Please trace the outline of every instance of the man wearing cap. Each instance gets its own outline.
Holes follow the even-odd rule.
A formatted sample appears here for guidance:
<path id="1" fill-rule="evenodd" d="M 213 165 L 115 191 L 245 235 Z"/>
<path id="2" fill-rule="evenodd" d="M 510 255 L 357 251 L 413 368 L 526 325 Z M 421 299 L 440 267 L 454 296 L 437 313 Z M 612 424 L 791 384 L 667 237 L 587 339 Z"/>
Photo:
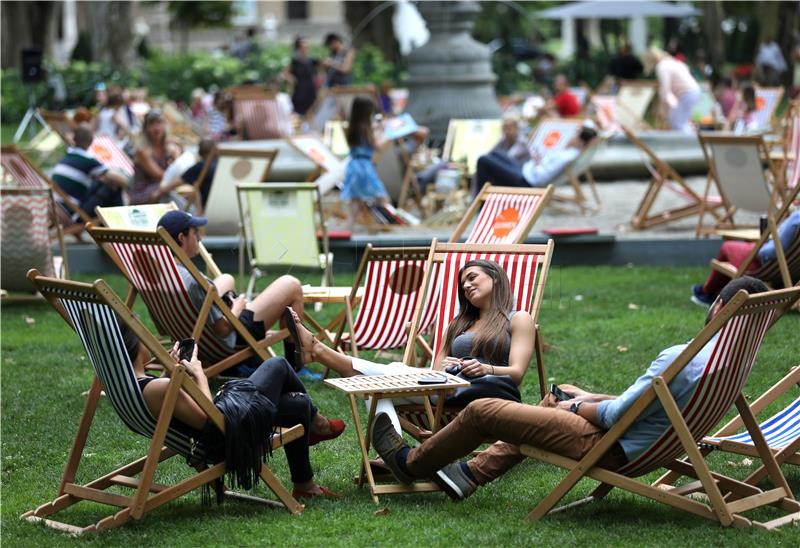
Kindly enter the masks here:
<path id="1" fill-rule="evenodd" d="M 480 157 L 477 163 L 476 174 L 472 183 L 472 193 L 474 197 L 485 182 L 490 182 L 496 185 L 520 187 L 543 187 L 559 176 L 567 166 L 577 158 L 581 152 L 589 146 L 597 135 L 596 125 L 588 119 L 576 135 L 571 139 L 563 149 L 555 150 L 541 156 L 535 152 L 531 154 L 531 159 L 520 165 L 506 154 L 501 151 L 494 150 L 489 154 Z"/>
<path id="2" fill-rule="evenodd" d="M 273 282 L 251 301 L 247 301 L 244 295 L 235 296 L 230 305 L 231 311 L 256 340 L 264 339 L 268 328 L 280 319 L 282 313 L 288 305 L 301 317 L 303 313 L 303 296 L 300 282 L 292 276 L 284 275 Z M 197 228 L 207 224 L 207 219 L 176 210 L 168 212 L 159 220 L 158 226 L 164 228 L 187 255 L 192 260 L 198 253 L 201 238 Z M 208 324 L 222 343 L 232 351 L 238 346 L 245 344 L 216 305 L 212 305 L 208 318 Z M 188 270 L 183 265 L 178 264 L 179 273 L 195 306 L 200 309 L 205 299 L 205 293 Z M 221 296 L 234 291 L 235 279 L 229 274 L 224 274 L 211 281 Z M 286 355 L 291 364 L 295 349 L 292 344 L 284 341 Z M 301 368 L 302 364 L 293 364 L 297 368 Z"/>

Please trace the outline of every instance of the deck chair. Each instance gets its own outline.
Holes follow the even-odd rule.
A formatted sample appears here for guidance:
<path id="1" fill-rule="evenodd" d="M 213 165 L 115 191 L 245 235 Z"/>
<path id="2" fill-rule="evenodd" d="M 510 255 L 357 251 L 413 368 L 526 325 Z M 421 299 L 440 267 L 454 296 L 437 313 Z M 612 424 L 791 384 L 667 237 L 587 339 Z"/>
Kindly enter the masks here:
<path id="1" fill-rule="evenodd" d="M 245 183 L 260 183 L 266 181 L 279 150 L 249 150 L 217 146 L 209 155 L 189 197 L 189 204 L 194 203 L 197 210 L 209 220 L 205 234 L 230 236 L 239 233 L 239 220 L 235 185 Z M 209 192 L 205 210 L 203 210 L 200 198 L 200 187 L 208 169 L 216 158 L 216 167 Z"/>
<path id="2" fill-rule="evenodd" d="M 343 178 L 344 168 L 345 164 L 323 141 L 318 135 L 302 135 L 287 137 L 287 142 L 294 148 L 315 165 L 316 169 L 307 177 L 306 182 L 317 182 L 322 175 L 328 173 L 341 173 Z M 320 189 L 324 195 L 326 189 Z"/>
<path id="3" fill-rule="evenodd" d="M 411 157 L 404 137 L 398 139 L 386 141 L 376 152 L 373 158 L 376 171 L 380 179 L 384 184 L 390 196 L 395 202 L 398 208 L 405 208 L 409 196 L 412 196 L 420 210 L 422 195 L 417 178 L 412 166 Z"/>
<path id="4" fill-rule="evenodd" d="M 325 145 L 339 158 L 343 158 L 349 154 L 349 146 L 346 139 L 346 135 L 347 121 L 332 120 L 325 123 L 323 137 Z"/>
<path id="5" fill-rule="evenodd" d="M 264 340 L 256 341 L 222 300 L 213 284 L 205 278 L 163 227 L 159 227 L 157 231 L 118 230 L 90 225 L 86 228 L 92 237 L 126 277 L 130 285 L 126 303 L 131 308 L 137 295 L 141 295 L 159 332 L 175 340 L 194 338 L 198 346 L 200 359 L 206 365 L 205 370 L 208 377 L 216 376 L 229 368 L 255 356 L 263 360 L 268 358 L 272 351 L 268 347 L 285 338 L 287 334 L 286 329 L 276 332 L 268 332 Z M 207 320 L 212 305 L 216 305 L 245 344 L 231 351 L 215 336 Z M 186 268 L 206 295 L 203 305 L 198 309 L 189 296 L 187 288 L 178 271 L 178 263 Z"/>
<path id="6" fill-rule="evenodd" d="M 756 97 L 756 110 L 754 126 L 758 131 L 765 132 L 770 131 L 773 126 L 773 117 L 780 103 L 784 93 L 783 87 L 756 87 L 755 91 Z"/>
<path id="7" fill-rule="evenodd" d="M 472 222 L 472 228 L 466 239 L 467 244 L 519 244 L 524 242 L 536 221 L 553 195 L 553 185 L 542 188 L 522 188 L 495 186 L 486 182 L 471 204 L 452 234 L 448 241 L 452 243 L 458 243 Z"/>
<path id="8" fill-rule="evenodd" d="M 54 157 L 65 148 L 64 142 L 61 136 L 57 133 L 49 126 L 45 126 L 26 144 L 23 147 L 26 152 L 35 158 L 38 164 L 43 165 L 50 165 L 54 163 Z"/>
<path id="9" fill-rule="evenodd" d="M 202 128 L 182 112 L 173 101 L 164 101 L 160 106 L 164 116 L 169 125 L 170 135 L 174 136 L 183 143 L 191 145 L 198 144 L 203 133 Z"/>
<path id="10" fill-rule="evenodd" d="M 641 151 L 645 165 L 651 176 L 648 187 L 630 221 L 633 228 L 642 230 L 695 215 L 700 215 L 703 209 L 719 220 L 720 216 L 716 211 L 722 204 L 721 198 L 717 195 L 702 196 L 693 190 L 683 178 L 668 164 L 657 155 L 650 147 L 637 137 L 629 128 L 622 125 L 622 129 L 629 141 Z M 685 199 L 688 204 L 664 210 L 658 213 L 652 213 L 653 206 L 662 190 L 668 190 Z"/>
<path id="11" fill-rule="evenodd" d="M 96 214 L 104 226 L 114 229 L 126 229 L 156 231 L 159 219 L 168 212 L 179 208 L 173 202 L 167 203 L 145 204 L 133 206 L 105 207 L 96 207 Z M 201 241 L 199 247 L 199 254 L 205 265 L 207 275 L 212 279 L 221 276 L 222 272 L 214 261 L 212 256 Z"/>
<path id="12" fill-rule="evenodd" d="M 75 125 L 65 112 L 46 111 L 42 109 L 38 109 L 39 114 L 45 121 L 51 130 L 55 132 L 61 139 L 66 147 L 74 146 L 73 133 Z"/>
<path id="13" fill-rule="evenodd" d="M 104 135 L 96 135 L 93 140 L 88 150 L 91 153 L 101 162 L 111 169 L 116 170 L 128 177 L 132 177 L 134 173 L 134 167 L 133 162 L 129 156 L 117 146 L 113 139 Z"/>
<path id="14" fill-rule="evenodd" d="M 288 124 L 279 107 L 274 93 L 267 91 L 264 87 L 256 85 L 244 85 L 225 89 L 233 98 L 234 125 L 238 129 L 243 140 L 259 140 L 285 137 L 284 129 Z"/>
<path id="15" fill-rule="evenodd" d="M 56 232 L 60 255 L 53 255 L 53 245 L 49 229 L 54 207 L 51 190 L 47 188 L 11 188 L 3 186 L 0 190 L 0 208 L 2 228 L 0 232 L 0 277 L 2 299 L 5 301 L 41 298 L 34 291 L 27 279 L 27 271 L 33 267 L 51 277 L 67 278 L 67 257 L 60 226 L 56 225 Z"/>
<path id="16" fill-rule="evenodd" d="M 609 133 L 621 131 L 621 128 L 618 119 L 618 113 L 617 100 L 615 95 L 605 95 L 595 94 L 590 99 L 590 104 L 594 114 L 595 119 L 602 130 Z"/>
<path id="17" fill-rule="evenodd" d="M 762 162 L 766 162 L 769 156 L 762 136 L 738 136 L 714 132 L 699 132 L 698 138 L 709 168 L 709 174 L 696 230 L 698 235 L 707 235 L 721 229 L 739 229 L 747 226 L 735 222 L 734 216 L 738 209 L 762 214 L 773 215 L 777 209 L 780 191 L 778 182 L 779 178 L 774 172 L 771 163 L 764 170 Z M 717 187 L 721 201 L 722 213 L 710 228 L 703 224 L 712 185 Z"/>
<path id="18" fill-rule="evenodd" d="M 245 278 L 245 254 L 250 271 L 246 292 L 248 300 L 252 295 L 257 279 L 264 275 L 263 269 L 272 266 L 309 268 L 323 271 L 320 287 L 331 286 L 333 255 L 330 251 L 319 189 L 315 183 L 272 183 L 268 184 L 236 184 L 236 190 L 241 224 L 239 254 L 240 280 Z M 317 237 L 318 229 L 322 236 L 322 248 Z"/>
<path id="19" fill-rule="evenodd" d="M 21 518 L 75 535 L 109 529 L 143 518 L 146 513 L 199 487 L 210 486 L 215 488 L 219 501 L 225 496 L 262 501 L 248 495 L 239 495 L 227 490 L 222 484 L 226 471 L 225 463 L 211 461 L 188 435 L 170 426 L 178 392 L 183 389 L 220 430 L 224 431 L 224 417 L 187 374 L 185 368 L 175 362 L 104 281 L 99 280 L 92 284 L 61 281 L 44 277 L 33 269 L 29 275 L 33 284 L 76 332 L 93 367 L 94 376 L 60 484 L 53 500 L 23 514 Z M 76 483 L 76 477 L 103 390 L 114 411 L 128 429 L 151 440 L 145 456 L 85 484 Z M 118 320 L 128 326 L 162 366 L 170 373 L 170 383 L 159 417 L 153 416 L 145 402 L 136 380 L 132 363 L 123 343 Z M 117 507 L 112 514 L 90 525 L 82 527 L 52 520 L 51 516 L 82 501 L 89 501 Z M 195 473 L 172 485 L 157 483 L 156 473 L 164 468 L 159 465 L 173 457 L 180 461 L 189 457 L 198 462 Z M 287 510 L 295 515 L 304 510 L 266 465 L 262 463 L 259 476 Z M 276 430 L 271 439 L 273 450 L 303 436 L 303 425 Z M 133 489 L 133 495 L 122 494 L 124 489 Z M 169 469 L 169 477 L 174 477 L 176 471 Z"/>
<path id="20" fill-rule="evenodd" d="M 379 110 L 380 101 L 374 87 L 335 87 L 321 90 L 315 102 L 307 112 L 306 119 L 316 131 L 323 131 L 327 123 L 334 120 L 349 120 L 352 103 L 356 97 L 364 97 L 372 100 Z"/>
<path id="21" fill-rule="evenodd" d="M 553 193 L 553 201 L 574 203 L 584 215 L 590 210 L 597 211 L 601 208 L 601 200 L 590 168 L 595 155 L 605 144 L 606 137 L 599 136 L 571 162 L 558 177 L 552 180 L 550 184 L 555 187 L 569 185 L 572 189 L 572 195 L 561 193 Z M 582 178 L 588 183 L 595 204 L 590 206 L 582 187 Z"/>
<path id="22" fill-rule="evenodd" d="M 670 366 L 652 380 L 652 386 L 643 393 L 594 447 L 579 462 L 530 445 L 522 445 L 520 449 L 526 456 L 566 469 L 567 475 L 536 507 L 527 518 L 532 521 L 541 520 L 583 478 L 588 477 L 601 482 L 590 496 L 557 509 L 564 509 L 601 499 L 616 487 L 729 526 L 744 527 L 753 525 L 769 529 L 800 518 L 800 504 L 796 501 L 750 410 L 742 391 L 766 331 L 800 296 L 800 287 L 747 296 L 745 291 L 738 292 L 714 319 L 707 324 Z M 734 405 L 742 416 L 774 487 L 766 491 L 712 471 L 697 445 Z M 614 470 L 599 467 L 595 464 L 654 401 L 660 404 L 669 416 L 670 425 L 641 456 Z M 715 347 L 692 396 L 683 408 L 679 408 L 668 387 L 669 383 L 707 343 Z M 666 489 L 633 479 L 662 467 L 695 480 L 687 485 Z M 789 514 L 767 522 L 750 521 L 741 513 L 765 505 L 776 506 Z M 708 498 L 706 502 L 688 494 L 700 491 Z M 688 455 L 688 460 L 676 460 L 684 454 Z M 729 493 L 738 499 L 724 498 Z"/>
<path id="23" fill-rule="evenodd" d="M 543 157 L 551 152 L 564 149 L 571 139 L 579 132 L 582 123 L 582 119 L 572 118 L 543 118 L 538 123 L 536 127 L 532 132 L 529 138 L 528 145 L 531 152 Z"/>
<path id="24" fill-rule="evenodd" d="M 442 156 L 445 161 L 458 163 L 464 166 L 466 175 L 470 176 L 475 173 L 478 159 L 482 155 L 488 153 L 502 137 L 502 122 L 498 119 L 451 119 L 449 122 Z"/>
<path id="25" fill-rule="evenodd" d="M 55 202 L 65 207 L 55 207 L 55 217 L 54 222 L 68 227 L 64 233 L 80 233 L 83 229 L 83 225 L 79 223 L 73 224 L 68 212 L 77 213 L 82 222 L 90 222 L 93 218 L 92 213 L 83 211 L 75 200 L 50 179 L 41 169 L 28 159 L 24 153 L 13 145 L 4 145 L 0 150 L 0 159 L 5 177 L 10 178 L 14 187 L 26 188 L 51 189 Z"/>
<path id="26" fill-rule="evenodd" d="M 617 108 L 616 113 L 617 117 L 616 120 L 620 125 L 638 129 L 645 129 L 650 127 L 644 119 L 650 106 L 657 94 L 657 82 L 653 81 L 637 80 L 621 80 L 616 98 L 616 102 Z"/>
<path id="27" fill-rule="evenodd" d="M 377 248 L 367 244 L 356 273 L 350 295 L 345 298 L 345 316 L 333 338 L 333 347 L 347 349 L 356 358 L 362 350 L 390 350 L 405 347 L 408 339 L 408 326 L 413 317 L 415 306 L 423 281 L 423 276 L 429 250 L 423 247 Z M 417 331 L 422 334 L 433 324 L 438 294 L 435 290 L 425 293 Z M 357 315 L 354 304 L 363 284 L 364 294 Z M 417 344 L 428 345 L 420 335 L 417 340 Z M 437 275 L 439 267 L 434 265 L 433 277 Z"/>
<path id="28" fill-rule="evenodd" d="M 544 397 L 546 380 L 544 368 L 542 340 L 538 323 L 538 311 L 541 306 L 554 245 L 552 239 L 545 245 L 486 245 L 439 243 L 434 239 L 430 249 L 423 286 L 426 294 L 434 291 L 439 294 L 436 311 L 436 320 L 433 330 L 430 356 L 432 365 L 443 344 L 448 326 L 458 312 L 457 288 L 460 281 L 458 277 L 459 270 L 467 261 L 475 259 L 487 259 L 500 264 L 508 275 L 517 310 L 527 310 L 535 321 L 534 355 L 536 360 L 540 392 Z M 399 405 L 397 411 L 405 430 L 418 439 L 424 437 L 424 430 L 436 431 L 440 425 L 431 425 L 422 405 Z M 416 361 L 415 345 L 410 342 L 420 333 L 419 324 L 423 310 L 417 306 L 411 325 L 403 363 L 413 365 Z M 442 424 L 447 424 L 461 409 L 446 407 L 442 416 Z M 435 265 L 439 265 L 438 275 L 434 276 Z"/>

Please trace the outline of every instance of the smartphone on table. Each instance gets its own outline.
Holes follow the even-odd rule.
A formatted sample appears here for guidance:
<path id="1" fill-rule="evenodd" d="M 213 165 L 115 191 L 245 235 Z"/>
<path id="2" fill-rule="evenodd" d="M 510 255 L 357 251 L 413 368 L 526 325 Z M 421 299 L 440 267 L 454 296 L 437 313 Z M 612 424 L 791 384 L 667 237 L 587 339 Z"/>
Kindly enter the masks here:
<path id="1" fill-rule="evenodd" d="M 185 360 L 189 361 L 191 360 L 195 344 L 195 340 L 192 338 L 187 338 L 180 341 L 178 349 L 179 361 Z"/>
<path id="2" fill-rule="evenodd" d="M 448 382 L 448 377 L 441 375 L 433 375 L 429 376 L 418 378 L 418 384 L 422 385 L 426 385 L 445 384 Z"/>

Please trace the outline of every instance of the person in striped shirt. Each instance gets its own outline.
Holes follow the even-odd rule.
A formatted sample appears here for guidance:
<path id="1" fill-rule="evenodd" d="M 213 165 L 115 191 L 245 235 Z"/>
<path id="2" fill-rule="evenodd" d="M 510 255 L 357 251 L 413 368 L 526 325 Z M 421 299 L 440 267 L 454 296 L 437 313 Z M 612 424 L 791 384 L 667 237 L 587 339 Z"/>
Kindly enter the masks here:
<path id="1" fill-rule="evenodd" d="M 128 179 L 123 175 L 111 171 L 88 151 L 94 138 L 93 131 L 90 125 L 85 122 L 77 126 L 74 133 L 75 146 L 68 149 L 64 158 L 55 166 L 52 177 L 53 181 L 71 197 L 75 199 L 82 210 L 93 216 L 95 207 L 110 207 L 123 205 L 123 192 L 128 186 Z M 77 220 L 77 214 L 72 216 Z"/>

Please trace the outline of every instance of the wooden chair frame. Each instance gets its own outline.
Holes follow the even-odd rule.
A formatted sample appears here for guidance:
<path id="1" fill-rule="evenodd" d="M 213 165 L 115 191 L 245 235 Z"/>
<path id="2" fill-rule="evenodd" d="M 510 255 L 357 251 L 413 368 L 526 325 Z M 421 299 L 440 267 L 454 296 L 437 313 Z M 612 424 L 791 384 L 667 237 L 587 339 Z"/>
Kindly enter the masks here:
<path id="1" fill-rule="evenodd" d="M 287 337 L 289 333 L 285 328 L 274 332 L 268 332 L 264 339 L 257 341 L 233 314 L 218 293 L 215 286 L 203 276 L 188 256 L 163 227 L 159 227 L 155 233 L 145 231 L 108 229 L 89 224 L 86 229 L 92 237 L 119 269 L 129 282 L 129 289 L 125 303 L 128 307 L 132 307 L 139 292 L 131 274 L 112 246 L 116 243 L 135 243 L 140 246 L 157 245 L 167 245 L 176 261 L 186 268 L 206 295 L 192 329 L 191 336 L 200 343 L 206 324 L 207 318 L 212 306 L 217 306 L 237 334 L 247 343 L 245 347 L 212 364 L 207 364 L 204 370 L 209 378 L 217 375 L 251 356 L 256 355 L 263 360 L 275 355 L 269 347 Z M 170 333 L 170 326 L 161 324 L 158 319 L 159 314 L 149 311 L 160 331 Z"/>
<path id="2" fill-rule="evenodd" d="M 597 136 L 584 150 L 580 152 L 579 156 L 564 168 L 564 174 L 551 181 L 554 186 L 558 187 L 563 176 L 572 188 L 573 192 L 572 196 L 559 193 L 554 193 L 552 197 L 554 201 L 575 203 L 583 215 L 590 211 L 600 211 L 602 204 L 598 190 L 590 168 L 591 159 L 605 143 L 605 137 Z M 582 187 L 581 177 L 585 177 L 591 191 L 595 206 L 590 206 Z M 587 155 L 590 159 L 582 169 L 581 162 L 587 162 Z"/>
<path id="3" fill-rule="evenodd" d="M 773 455 L 769 449 L 742 392 L 735 393 L 735 403 L 765 465 L 774 488 L 766 491 L 714 472 L 708 466 L 668 386 L 671 381 L 732 317 L 772 312 L 774 316 L 766 317 L 765 330 L 800 297 L 800 287 L 763 293 L 750 296 L 744 291 L 739 291 L 730 301 L 700 332 L 662 373 L 653 379 L 651 387 L 642 394 L 592 449 L 579 461 L 528 445 L 522 445 L 520 449 L 526 456 L 552 464 L 568 471 L 567 475 L 538 505 L 528 516 L 529 521 L 537 521 L 549 513 L 585 504 L 602 498 L 617 487 L 729 526 L 743 527 L 755 525 L 767 529 L 772 529 L 788 522 L 800 519 L 800 504 L 796 500 Z M 662 404 L 682 449 L 689 457 L 688 461 L 673 460 L 665 463 L 657 462 L 660 466 L 697 480 L 688 485 L 665 490 L 636 480 L 620 473 L 596 466 L 599 459 L 606 453 L 655 399 Z M 590 496 L 554 510 L 554 506 L 585 476 L 602 482 Z M 776 506 L 790 514 L 761 524 L 745 518 L 741 513 L 765 505 Z M 706 504 L 685 495 L 702 490 L 711 504 Z M 725 491 L 742 498 L 735 500 L 725 499 Z"/>
<path id="4" fill-rule="evenodd" d="M 71 132 L 74 131 L 75 125 L 73 121 L 63 112 L 49 111 L 42 109 L 38 109 L 39 114 L 53 131 L 61 138 L 65 146 L 74 146 L 74 141 Z"/>
<path id="5" fill-rule="evenodd" d="M 628 140 L 643 152 L 647 158 L 645 162 L 651 174 L 649 185 L 630 221 L 633 228 L 642 230 L 695 215 L 700 215 L 704 209 L 719 221 L 720 215 L 715 211 L 722 205 L 720 197 L 710 196 L 702 196 L 693 190 L 683 178 L 668 164 L 663 160 L 647 145 L 642 141 L 627 127 L 621 126 Z M 659 213 L 651 213 L 654 204 L 662 189 L 669 189 L 687 198 L 690 203 L 686 205 L 665 210 Z"/>
<path id="6" fill-rule="evenodd" d="M 163 485 L 154 481 L 159 464 L 179 454 L 163 445 L 173 416 L 178 395 L 181 389 L 204 411 L 217 428 L 225 432 L 224 416 L 203 393 L 187 373 L 185 367 L 175 362 L 164 349 L 104 281 L 99 280 L 91 284 L 64 281 L 43 277 L 34 269 L 28 273 L 30 281 L 73 329 L 68 313 L 58 299 L 64 298 L 106 305 L 133 331 L 154 357 L 170 374 L 169 384 L 147 455 L 83 485 L 76 483 L 76 477 L 103 387 L 98 377 L 94 375 L 79 425 L 56 496 L 53 500 L 23 514 L 22 518 L 32 522 L 40 522 L 50 527 L 73 535 L 110 529 L 141 518 L 150 511 L 204 485 L 214 485 L 219 501 L 225 496 L 274 504 L 276 502 L 231 492 L 224 488 L 222 481 L 226 472 L 225 463 L 197 466 L 197 473 L 173 485 Z M 88 527 L 81 527 L 48 519 L 53 515 L 84 500 L 122 508 Z M 302 513 L 304 507 L 295 500 L 266 464 L 262 463 L 258 476 L 280 500 L 279 504 L 294 514 Z M 271 440 L 273 450 L 302 436 L 303 426 L 297 425 L 290 428 L 277 429 Z M 125 496 L 107 490 L 118 486 L 135 489 L 133 496 Z"/>
<path id="7" fill-rule="evenodd" d="M 533 212 L 525 221 L 522 229 L 514 240 L 502 243 L 519 244 L 524 242 L 533 226 L 554 194 L 554 189 L 551 184 L 543 188 L 524 188 L 496 186 L 486 182 L 478 194 L 470 204 L 466 212 L 454 230 L 448 241 L 456 244 L 464 235 L 467 229 L 473 221 L 477 224 L 477 219 L 487 200 L 492 196 L 504 195 L 513 196 L 525 196 L 538 202 Z M 466 237 L 468 242 L 472 239 L 472 233 Z"/>

